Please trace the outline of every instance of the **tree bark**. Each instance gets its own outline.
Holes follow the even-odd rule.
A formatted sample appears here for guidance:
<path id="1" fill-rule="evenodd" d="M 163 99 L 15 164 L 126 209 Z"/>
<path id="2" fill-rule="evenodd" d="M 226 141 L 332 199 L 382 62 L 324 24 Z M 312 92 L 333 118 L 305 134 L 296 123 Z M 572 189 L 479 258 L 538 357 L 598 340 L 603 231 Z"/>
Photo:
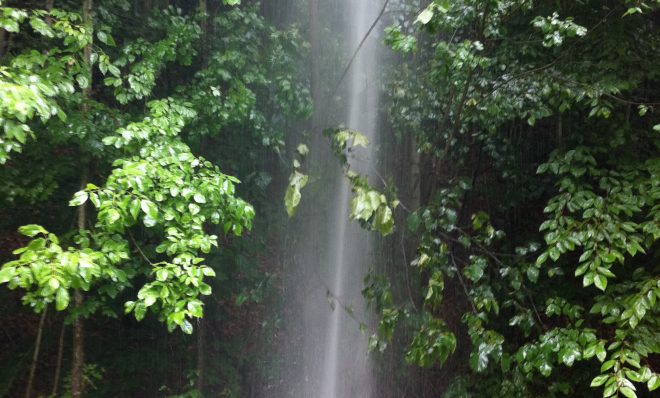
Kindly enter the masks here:
<path id="1" fill-rule="evenodd" d="M 205 68 L 208 66 L 208 44 L 209 22 L 209 12 L 208 7 L 207 0 L 199 0 L 198 7 L 198 11 L 201 17 L 201 28 L 202 32 L 201 49 L 202 67 Z"/>
<path id="2" fill-rule="evenodd" d="M 31 398 L 32 394 L 33 384 L 39 357 L 42 338 L 44 325 L 47 314 L 48 307 L 46 306 L 43 311 L 40 318 L 35 344 L 29 375 L 25 392 L 25 398 Z"/>
<path id="3" fill-rule="evenodd" d="M 84 361 L 84 327 L 82 317 L 78 314 L 75 318 L 73 324 L 72 366 L 71 377 L 71 394 L 72 398 L 82 398 L 84 390 L 84 379 L 83 375 Z M 86 208 L 84 203 L 78 209 L 78 230 L 85 230 L 86 220 Z M 77 311 L 82 307 L 84 300 L 82 293 L 78 290 L 74 290 L 74 307 Z M 83 169 L 81 180 L 81 190 L 87 185 L 87 167 Z"/>
<path id="4" fill-rule="evenodd" d="M 206 330 L 205 320 L 202 318 L 198 321 L 197 342 L 197 389 L 202 396 L 203 396 L 205 381 L 206 359 L 205 334 Z"/>
<path id="5" fill-rule="evenodd" d="M 82 320 L 80 316 L 77 316 L 73 325 L 73 347 L 71 385 L 71 394 L 73 398 L 79 398 L 83 396 L 83 378 L 84 356 L 84 329 Z M 83 296 L 77 289 L 74 293 L 74 304 L 76 309 L 80 308 L 83 303 Z"/>
<path id="6" fill-rule="evenodd" d="M 7 48 L 8 36 L 8 32 L 3 29 L 0 28 L 0 61 L 1 61 L 5 54 L 6 48 Z"/>
<path id="7" fill-rule="evenodd" d="M 31 398 L 36 370 L 38 364 L 45 320 L 46 320 L 48 310 L 48 306 L 45 306 L 40 318 L 31 365 L 30 368 L 25 394 L 25 398 Z M 4 47 L 4 43 L 3 43 L 6 31 L 0 29 L 0 59 L 2 56 L 2 51 Z M 45 10 L 50 11 L 54 5 L 54 0 L 46 0 Z M 49 25 L 52 24 L 51 18 L 47 16 L 46 20 Z"/>
<path id="8" fill-rule="evenodd" d="M 84 379 L 83 375 L 84 361 L 84 327 L 82 317 L 79 315 L 75 317 L 73 324 L 72 364 L 71 379 L 71 394 L 72 398 L 82 398 L 84 391 Z M 82 107 L 83 113 L 89 112 L 89 106 L 88 102 L 91 96 L 92 78 L 91 63 L 91 59 L 93 40 L 93 33 L 89 33 L 92 34 L 92 41 L 84 48 L 83 61 L 88 71 L 88 85 L 83 91 L 83 103 Z M 82 11 L 83 23 L 87 31 L 93 32 L 93 25 L 92 13 L 93 7 L 93 0 L 83 0 L 83 7 Z M 86 206 L 84 204 L 78 207 L 78 229 L 82 231 L 86 226 Z M 84 300 L 82 293 L 78 290 L 74 290 L 74 308 L 77 310 L 82 307 Z M 81 190 L 87 186 L 88 174 L 87 165 L 83 165 L 83 171 L 81 177 Z"/>
<path id="9" fill-rule="evenodd" d="M 51 396 L 57 396 L 59 385 L 63 355 L 63 351 L 65 339 L 66 323 L 63 321 L 59 339 L 58 346 L 58 351 L 55 370 L 53 386 Z"/>
<path id="10" fill-rule="evenodd" d="M 71 394 L 72 398 L 79 398 L 83 396 L 84 388 L 84 379 L 83 375 L 84 361 L 84 330 L 83 319 L 79 315 L 75 317 L 73 325 L 73 331 L 71 387 Z M 83 61 L 88 71 L 88 85 L 83 91 L 83 112 L 87 113 L 89 109 L 88 101 L 91 95 L 92 80 L 91 59 L 93 40 L 93 21 L 92 16 L 93 4 L 93 0 L 83 0 L 82 11 L 83 24 L 86 30 L 92 34 L 92 41 L 84 48 Z M 86 206 L 84 204 L 78 207 L 78 229 L 82 231 L 86 225 Z M 82 307 L 84 300 L 82 293 L 78 290 L 74 290 L 74 308 L 77 310 Z M 81 178 L 81 189 L 84 189 L 87 184 L 88 175 L 87 166 L 83 164 L 83 170 Z"/>
<path id="11" fill-rule="evenodd" d="M 49 13 L 54 7 L 54 0 L 46 0 L 45 10 L 46 9 Z M 52 19 L 49 14 L 45 19 L 48 24 L 51 25 L 53 24 L 53 19 Z"/>

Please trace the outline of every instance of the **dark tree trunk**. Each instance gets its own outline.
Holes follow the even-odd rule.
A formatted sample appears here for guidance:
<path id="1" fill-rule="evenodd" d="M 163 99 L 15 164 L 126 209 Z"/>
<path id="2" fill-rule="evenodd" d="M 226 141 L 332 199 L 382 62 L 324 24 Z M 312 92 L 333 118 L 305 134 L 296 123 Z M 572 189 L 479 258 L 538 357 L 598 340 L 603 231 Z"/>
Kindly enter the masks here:
<path id="1" fill-rule="evenodd" d="M 59 390 L 59 385 L 61 370 L 63 355 L 64 343 L 65 341 L 66 323 L 63 321 L 59 339 L 58 346 L 58 351 L 55 371 L 52 391 L 51 394 L 53 396 L 57 396 L 58 388 Z"/>
<path id="2" fill-rule="evenodd" d="M 72 363 L 71 386 L 71 392 L 72 398 L 79 398 L 83 396 L 84 386 L 83 370 L 84 366 L 84 328 L 82 316 L 78 315 L 74 318 L 73 327 Z M 78 229 L 82 231 L 86 225 L 86 207 L 83 203 L 78 209 Z M 82 307 L 84 300 L 82 293 L 78 290 L 74 290 L 74 307 L 76 311 Z M 81 178 L 81 189 L 84 189 L 87 184 L 88 178 L 88 171 L 86 166 L 84 166 Z"/>
<path id="3" fill-rule="evenodd" d="M 84 355 L 84 330 L 82 316 L 77 316 L 73 324 L 73 346 L 71 384 L 71 396 L 74 398 L 79 398 L 83 396 L 83 377 Z M 76 290 L 74 293 L 74 305 L 76 309 L 80 308 L 83 304 L 83 297 L 81 292 Z"/>
<path id="4" fill-rule="evenodd" d="M 40 318 L 35 344 L 31 365 L 26 388 L 25 393 L 25 398 L 31 398 L 32 394 L 33 385 L 40 352 L 42 338 L 45 320 L 47 315 L 47 311 L 48 307 L 46 306 L 43 311 Z"/>
<path id="5" fill-rule="evenodd" d="M 0 28 L 0 61 L 1 61 L 5 54 L 7 46 L 8 38 L 8 32 L 3 29 Z"/>
<path id="6" fill-rule="evenodd" d="M 197 340 L 197 389 L 203 397 L 203 393 L 205 384 L 206 358 L 205 335 L 206 331 L 206 323 L 203 318 L 198 321 Z"/>

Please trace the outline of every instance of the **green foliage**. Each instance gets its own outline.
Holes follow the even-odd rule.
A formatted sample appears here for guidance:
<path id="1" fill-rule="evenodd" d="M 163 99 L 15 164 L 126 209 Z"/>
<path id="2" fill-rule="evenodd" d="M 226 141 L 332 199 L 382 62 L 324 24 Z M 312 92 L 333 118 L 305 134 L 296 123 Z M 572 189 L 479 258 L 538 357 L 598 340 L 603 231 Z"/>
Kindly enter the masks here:
<path id="1" fill-rule="evenodd" d="M 290 217 L 294 215 L 296 209 L 300 202 L 301 198 L 301 191 L 307 184 L 309 176 L 301 173 L 296 170 L 290 175 L 289 180 L 289 184 L 286 191 L 284 201 L 287 213 Z"/>
<path id="2" fill-rule="evenodd" d="M 192 332 L 192 326 L 186 318 L 203 317 L 203 306 L 198 297 L 211 294 L 211 288 L 203 278 L 216 275 L 212 269 L 202 264 L 201 253 L 209 253 L 217 243 L 217 236 L 204 232 L 204 222 L 221 225 L 225 233 L 230 232 L 238 236 L 251 227 L 254 210 L 245 202 L 234 197 L 236 179 L 225 175 L 209 162 L 194 156 L 178 136 L 187 118 L 195 115 L 190 109 L 171 100 L 150 102 L 150 115 L 144 121 L 131 124 L 103 140 L 107 144 L 123 150 L 128 157 L 114 161 L 114 169 L 102 187 L 90 183 L 85 190 L 75 194 L 70 206 L 81 206 L 89 199 L 97 210 L 97 226 L 89 237 L 84 231 L 76 241 L 81 248 L 64 250 L 58 245 L 59 239 L 39 226 L 23 227 L 22 232 L 29 236 L 44 234 L 14 254 L 21 254 L 20 260 L 7 263 L 3 268 L 1 282 L 9 282 L 10 288 L 21 287 L 31 292 L 24 299 L 39 310 L 54 300 L 59 311 L 67 308 L 71 288 L 88 291 L 96 279 L 110 279 L 119 290 L 128 282 L 126 274 L 117 267 L 129 258 L 127 239 L 132 236 L 129 229 L 141 221 L 144 226 L 163 231 L 163 242 L 155 248 L 157 253 L 165 253 L 169 259 L 155 262 L 145 257 L 155 280 L 147 283 L 138 291 L 138 300 L 126 302 L 126 312 L 134 311 L 138 321 L 144 317 L 147 309 L 158 304 L 158 313 L 171 329 L 177 325 L 186 333 Z M 96 251 L 89 246 L 101 248 Z"/>
<path id="3" fill-rule="evenodd" d="M 24 235 L 33 238 L 27 246 L 15 250 L 13 254 L 20 255 L 18 259 L 5 264 L 0 271 L 0 283 L 6 283 L 11 290 L 19 287 L 29 292 L 22 297 L 25 304 L 33 307 L 40 313 L 46 305 L 54 302 L 57 310 L 61 311 L 68 308 L 72 289 L 87 291 L 100 279 L 111 279 L 115 285 L 114 295 L 128 285 L 128 274 L 117 266 L 129 258 L 128 244 L 117 235 L 97 235 L 92 242 L 85 233 L 75 238 L 80 248 L 70 247 L 63 248 L 57 236 L 47 231 L 39 225 L 27 225 L 20 228 L 20 232 Z"/>
<path id="4" fill-rule="evenodd" d="M 366 148 L 369 144 L 368 138 L 357 131 L 340 128 L 336 130 L 329 130 L 324 133 L 330 137 L 332 150 L 339 159 L 342 164 L 345 176 L 351 184 L 353 195 L 350 207 L 350 218 L 359 221 L 362 226 L 369 230 L 378 231 L 383 237 L 392 233 L 394 229 L 394 218 L 393 211 L 400 202 L 390 194 L 392 198 L 388 199 L 385 195 L 374 189 L 370 186 L 367 178 L 352 171 L 347 156 L 358 147 Z"/>
<path id="5" fill-rule="evenodd" d="M 21 291 L 22 302 L 39 313 L 52 304 L 69 323 L 82 315 L 91 329 L 124 311 L 141 321 L 150 313 L 169 328 L 191 333 L 194 325 L 212 306 L 218 324 L 244 320 L 259 321 L 251 306 L 269 294 L 273 275 L 258 269 L 257 253 L 265 248 L 266 233 L 251 233 L 256 206 L 261 214 L 271 211 L 267 189 L 272 179 L 272 161 L 283 153 L 285 137 L 295 122 L 312 114 L 309 90 L 297 68 L 309 48 L 295 25 L 279 31 L 262 16 L 260 5 L 232 0 L 209 2 L 201 16 L 202 2 L 131 2 L 124 0 L 95 1 L 91 20 L 82 21 L 80 2 L 54 2 L 63 9 L 38 10 L 49 2 L 11 2 L 0 11 L 0 79 L 0 198 L 4 210 L 0 216 L 4 265 L 0 270 L 0 284 Z M 221 360 L 208 360 L 221 377 L 207 379 L 206 383 L 236 391 L 238 369 L 244 362 L 227 336 L 238 328 L 230 324 L 217 343 L 208 344 Z M 153 351 L 140 345 L 144 358 L 130 357 L 134 367 L 114 366 L 110 376 L 117 377 L 120 368 L 140 370 Z M 189 354 L 191 339 L 171 336 L 182 359 Z M 127 391 L 107 382 L 98 394 L 125 395 Z M 231 304 L 240 301 L 250 315 L 233 314 Z M 149 319 L 134 330 L 157 331 Z M 91 333 L 87 350 L 106 335 Z M 309 150 L 300 145 L 298 167 Z M 76 293 L 83 293 L 84 304 L 74 305 Z M 79 215 L 84 215 L 84 226 L 73 229 Z M 154 372 L 164 377 L 162 369 L 172 365 L 158 365 Z M 172 391 L 185 391 L 174 378 Z M 191 383 L 189 396 L 202 396 Z M 13 232 L 21 224 L 30 224 L 20 228 L 25 238 Z M 123 357 L 115 353 L 102 361 Z"/>
<path id="6" fill-rule="evenodd" d="M 217 236 L 205 232 L 204 224 L 208 222 L 222 226 L 224 232 L 240 236 L 244 229 L 249 229 L 254 215 L 254 209 L 245 202 L 234 197 L 236 179 L 221 173 L 217 167 L 200 157 L 195 157 L 187 146 L 177 137 L 186 119 L 195 116 L 191 109 L 170 100 L 149 103 L 151 115 L 142 122 L 134 123 L 119 131 L 116 136 L 106 137 L 105 143 L 122 149 L 132 156 L 114 161 L 115 168 L 102 188 L 90 187 L 80 196 L 88 195 L 98 212 L 98 227 L 114 232 L 123 232 L 141 220 L 145 227 L 158 228 L 164 232 L 163 241 L 156 248 L 156 253 L 164 253 L 171 259 L 151 264 L 156 281 L 145 284 L 138 293 L 138 300 L 126 303 L 126 312 L 135 311 L 136 318 L 142 319 L 147 308 L 159 303 L 159 312 L 171 329 L 177 324 L 188 334 L 193 328 L 185 317 L 202 317 L 202 305 L 198 296 L 211 294 L 211 287 L 203 281 L 205 276 L 215 276 L 214 271 L 201 263 L 200 253 L 209 253 L 212 247 L 217 245 Z"/>
<path id="7" fill-rule="evenodd" d="M 24 10 L 0 6 L 0 27 L 15 34 L 25 33 L 28 23 L 32 30 L 31 34 L 35 34 L 50 43 L 49 48 L 41 52 L 33 48 L 25 48 L 0 67 L 0 113 L 0 164 L 6 163 L 11 152 L 20 152 L 30 137 L 34 138 L 35 134 L 29 122 L 37 119 L 44 123 L 55 115 L 64 121 L 66 117 L 58 100 L 73 93 L 76 81 L 81 85 L 85 85 L 85 72 L 80 57 L 83 47 L 91 41 L 91 35 L 80 23 L 80 18 L 78 14 L 57 10 L 48 12 L 40 10 Z"/>
<path id="8" fill-rule="evenodd" d="M 302 196 L 300 191 L 308 184 L 309 176 L 300 172 L 301 165 L 301 161 L 303 161 L 309 153 L 309 148 L 304 144 L 299 144 L 296 150 L 296 154 L 293 163 L 294 172 L 289 177 L 289 182 L 285 192 L 284 203 L 288 216 L 291 217 L 295 214 L 296 209 L 300 202 Z"/>
<path id="9" fill-rule="evenodd" d="M 177 326 L 187 333 L 193 331 L 190 319 L 203 317 L 202 297 L 212 293 L 207 278 L 217 274 L 202 258 L 218 246 L 218 235 L 241 236 L 252 227 L 253 207 L 235 196 L 238 179 L 222 173 L 215 163 L 194 154 L 188 138 L 208 134 L 210 125 L 227 136 L 237 125 L 253 124 L 254 137 L 270 148 L 279 148 L 281 140 L 278 136 L 269 137 L 277 125 L 268 126 L 270 104 L 256 102 L 273 80 L 278 82 L 275 92 L 279 106 L 291 115 L 303 117 L 309 114 L 308 91 L 294 80 L 292 67 L 301 50 L 297 31 L 280 32 L 268 26 L 253 8 L 226 10 L 213 21 L 222 39 L 205 48 L 209 69 L 200 69 L 171 93 L 177 96 L 149 102 L 145 111 L 133 106 L 133 115 L 120 116 L 115 104 L 125 105 L 157 94 L 159 79 L 175 67 L 192 68 L 200 53 L 198 43 L 203 34 L 195 18 L 174 7 L 154 12 L 146 20 L 145 31 L 113 38 L 119 15 L 131 9 L 126 2 L 99 5 L 95 29 L 96 46 L 92 48 L 91 62 L 103 77 L 102 82 L 92 82 L 84 58 L 84 48 L 93 40 L 89 27 L 82 27 L 79 14 L 58 10 L 46 11 L 3 8 L 3 27 L 14 34 L 44 36 L 56 45 L 42 51 L 28 48 L 9 57 L 2 70 L 1 120 L 7 134 L 3 138 L 3 164 L 9 151 L 20 151 L 30 135 L 40 140 L 30 146 L 30 152 L 40 153 L 39 145 L 57 144 L 70 153 L 41 177 L 46 183 L 29 188 L 11 184 L 7 189 L 14 203 L 24 198 L 33 203 L 48 199 L 70 186 L 65 179 L 75 177 L 75 169 L 88 168 L 93 163 L 104 175 L 73 196 L 69 206 L 87 206 L 93 227 L 74 233 L 53 234 L 38 225 L 24 230 L 37 237 L 15 253 L 21 256 L 2 267 L 2 283 L 27 290 L 24 301 L 39 311 L 52 302 L 60 310 L 67 309 L 74 290 L 88 291 L 85 310 L 88 315 L 103 306 L 124 290 L 133 286 L 137 277 L 147 277 L 137 287 L 137 298 L 127 302 L 124 309 L 142 320 L 150 307 L 171 329 Z M 16 179 L 24 161 L 19 158 L 4 172 Z M 35 117 L 45 124 L 39 137 L 33 133 Z M 80 90 L 94 87 L 94 98 L 82 98 Z M 270 62 L 254 63 L 252 56 L 267 56 Z M 34 32 L 24 31 L 28 21 Z M 237 5 L 239 1 L 224 1 L 228 5 Z M 62 121 L 49 120 L 56 114 Z M 211 87 L 209 96 L 200 95 Z M 193 131 L 183 131 L 187 123 Z"/>
<path id="10" fill-rule="evenodd" d="M 467 362 L 474 373 L 455 378 L 445 396 L 537 397 L 574 396 L 645 396 L 641 389 L 657 389 L 658 319 L 658 183 L 657 90 L 646 88 L 658 82 L 657 27 L 647 13 L 657 11 L 658 2 L 578 2 L 550 4 L 519 1 L 434 1 L 414 17 L 397 19 L 397 25 L 388 29 L 387 41 L 396 51 L 409 52 L 415 37 L 415 57 L 396 67 L 389 88 L 390 119 L 398 136 L 414 135 L 424 162 L 422 206 L 407 217 L 409 229 L 420 239 L 413 265 L 420 270 L 421 287 L 416 295 L 423 305 L 416 309 L 391 301 L 378 310 L 388 331 L 375 337 L 387 343 L 395 326 L 414 328 L 408 359 L 423 367 L 443 364 L 451 350 L 446 313 L 461 312 L 466 334 L 453 336 L 457 342 L 471 342 L 470 353 L 454 360 Z M 422 336 L 446 336 L 443 349 L 431 350 L 433 338 L 419 342 Z M 390 312 L 407 313 L 390 323 Z M 442 289 L 451 282 L 459 293 Z"/>
<path id="11" fill-rule="evenodd" d="M 177 61 L 180 65 L 189 66 L 196 53 L 193 45 L 200 37 L 201 31 L 198 25 L 189 17 L 181 15 L 181 10 L 169 8 L 155 15 L 149 22 L 149 26 L 155 29 L 165 30 L 165 37 L 155 42 L 149 42 L 141 38 L 126 44 L 122 47 L 120 56 L 112 63 L 106 63 L 103 58 L 99 58 L 99 69 L 105 75 L 108 71 L 111 75 L 104 79 L 104 84 L 109 87 L 114 87 L 114 95 L 119 103 L 125 104 L 131 101 L 143 99 L 151 94 L 155 87 L 157 79 L 169 62 Z M 105 34 L 106 40 L 111 37 Z M 122 69 L 126 69 L 124 73 L 120 73 Z"/>

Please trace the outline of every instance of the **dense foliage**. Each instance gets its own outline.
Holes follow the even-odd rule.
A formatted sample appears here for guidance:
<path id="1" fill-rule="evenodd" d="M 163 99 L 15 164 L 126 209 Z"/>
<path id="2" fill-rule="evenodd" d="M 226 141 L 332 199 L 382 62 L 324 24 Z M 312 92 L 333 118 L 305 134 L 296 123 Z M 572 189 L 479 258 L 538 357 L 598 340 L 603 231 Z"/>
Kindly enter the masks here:
<path id="1" fill-rule="evenodd" d="M 305 188 L 321 179 L 324 172 L 305 168 L 319 135 L 336 157 L 353 191 L 349 217 L 382 237 L 383 261 L 397 266 L 376 268 L 366 278 L 363 294 L 380 316 L 368 344 L 376 359 L 392 354 L 400 371 L 382 378 L 430 387 L 419 396 L 468 397 L 648 397 L 660 391 L 660 90 L 660 0 L 474 0 L 388 1 L 381 21 L 394 64 L 373 72 L 385 77 L 382 130 L 393 135 L 378 146 L 384 176 L 376 185 L 350 168 L 351 151 L 371 144 L 358 130 L 322 125 L 343 99 L 335 78 L 342 75 L 341 37 L 323 37 L 337 21 L 317 16 L 319 1 L 271 0 L 271 4 L 234 0 L 57 0 L 0 1 L 0 301 L 0 328 L 7 337 L 0 346 L 0 396 L 174 396 L 257 396 L 251 374 L 267 379 L 287 365 L 262 348 L 281 345 L 281 278 L 276 267 L 278 251 L 295 232 L 285 230 L 305 196 Z M 311 18 L 293 26 L 265 18 L 278 7 Z M 62 343 L 71 325 L 73 347 Z"/>
<path id="2" fill-rule="evenodd" d="M 657 240 L 660 236 L 660 120 L 658 116 L 658 1 L 579 1 L 563 2 L 435 0 L 413 18 L 402 17 L 387 32 L 387 42 L 403 56 L 389 86 L 391 120 L 399 136 L 414 135 L 423 158 L 421 207 L 408 216 L 408 227 L 420 237 L 414 265 L 421 275 L 421 312 L 407 304 L 395 305 L 386 283 L 373 278 L 366 291 L 383 312 L 379 332 L 374 338 L 373 348 L 384 349 L 396 323 L 405 320 L 419 330 L 411 342 L 405 359 L 422 367 L 435 367 L 447 361 L 461 344 L 469 344 L 470 350 L 457 353 L 451 364 L 469 363 L 470 371 L 461 366 L 446 387 L 446 397 L 491 396 L 645 396 L 659 387 L 660 321 L 657 303 L 660 292 Z M 464 326 L 457 329 L 457 310 Z M 445 293 L 448 283 L 460 287 Z"/>
<path id="3" fill-rule="evenodd" d="M 3 249 L 0 282 L 11 289 L 20 289 L 23 303 L 44 316 L 49 305 L 68 314 L 65 322 L 74 324 L 73 371 L 68 393 L 75 397 L 92 388 L 93 362 L 82 368 L 82 317 L 98 323 L 103 315 L 115 318 L 125 311 L 141 321 L 150 311 L 172 331 L 175 327 L 192 334 L 194 319 L 202 318 L 214 285 L 226 291 L 225 300 L 264 281 L 264 276 L 255 274 L 253 259 L 235 270 L 244 258 L 236 252 L 224 260 L 215 252 L 221 244 L 230 254 L 239 243 L 230 238 L 246 235 L 253 226 L 254 206 L 237 197 L 238 178 L 222 172 L 221 168 L 246 178 L 253 186 L 241 191 L 264 210 L 264 195 L 271 177 L 256 160 L 278 156 L 284 143 L 283 132 L 289 123 L 308 116 L 311 108 L 306 89 L 295 72 L 304 48 L 296 29 L 275 30 L 259 14 L 258 7 L 233 0 L 195 2 L 179 9 L 168 2 L 88 1 L 80 2 L 6 2 L 0 10 L 0 153 L 4 231 L 18 228 L 24 238 L 13 235 Z M 224 282 L 233 271 L 253 278 L 242 283 Z M 238 387 L 230 381 L 215 382 L 230 390 Z M 267 238 L 250 238 L 256 248 Z M 257 292 L 239 301 L 259 299 Z M 199 379 L 192 387 L 204 388 Z M 26 217 L 11 217 L 19 211 Z M 220 273 L 220 283 L 211 279 Z"/>

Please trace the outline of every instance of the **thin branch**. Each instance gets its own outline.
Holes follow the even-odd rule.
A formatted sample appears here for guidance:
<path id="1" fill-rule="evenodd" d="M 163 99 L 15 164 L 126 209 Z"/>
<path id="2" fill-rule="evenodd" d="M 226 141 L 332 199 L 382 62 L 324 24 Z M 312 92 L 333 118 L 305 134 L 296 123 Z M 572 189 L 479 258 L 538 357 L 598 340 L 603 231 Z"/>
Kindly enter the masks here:
<path id="1" fill-rule="evenodd" d="M 337 82 L 333 91 L 332 96 L 336 94 L 340 86 L 347 74 L 361 49 L 368 38 L 385 12 L 387 6 L 390 0 L 386 0 L 383 5 L 382 9 L 361 41 L 356 49 L 347 65 L 344 70 L 340 78 Z"/>
<path id="2" fill-rule="evenodd" d="M 141 249 L 130 230 L 127 229 L 128 234 L 131 239 L 131 240 L 143 258 L 147 261 L 149 265 L 154 266 L 154 262 L 153 264 L 150 260 L 144 253 Z"/>
<path id="3" fill-rule="evenodd" d="M 38 332 L 36 338 L 35 346 L 33 354 L 32 361 L 30 368 L 28 380 L 27 385 L 25 392 L 25 398 L 31 398 L 35 375 L 39 357 L 45 320 L 47 316 L 48 305 L 46 306 L 43 311 L 41 315 L 38 327 Z"/>
<path id="4" fill-rule="evenodd" d="M 470 304 L 473 312 L 474 314 L 478 314 L 478 311 L 474 303 L 473 299 L 470 295 L 468 291 L 467 286 L 461 275 L 461 270 L 456 263 L 456 261 L 452 252 L 451 251 L 449 252 L 452 263 L 456 269 L 456 274 L 462 287 L 464 292 L 467 297 Z"/>
<path id="5" fill-rule="evenodd" d="M 415 311 L 418 311 L 418 309 L 413 298 L 413 296 L 410 285 L 409 270 L 410 266 L 407 260 L 406 251 L 404 242 L 405 236 L 405 230 L 401 235 L 400 244 L 404 262 L 406 280 L 406 284 L 409 300 Z"/>

